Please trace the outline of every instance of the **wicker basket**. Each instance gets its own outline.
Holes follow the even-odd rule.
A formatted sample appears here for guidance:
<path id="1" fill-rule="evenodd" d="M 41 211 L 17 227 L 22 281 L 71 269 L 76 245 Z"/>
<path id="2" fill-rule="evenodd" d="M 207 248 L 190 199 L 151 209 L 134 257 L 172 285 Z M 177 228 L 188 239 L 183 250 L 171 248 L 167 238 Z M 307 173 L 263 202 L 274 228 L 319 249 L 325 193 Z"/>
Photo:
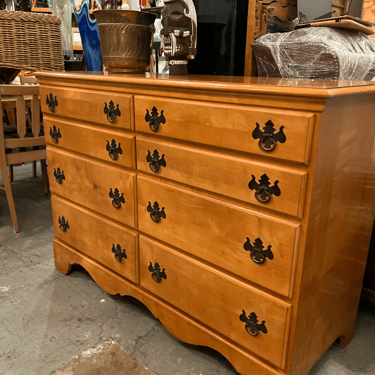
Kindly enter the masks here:
<path id="1" fill-rule="evenodd" d="M 0 11 L 0 67 L 7 68 L 38 71 L 60 71 L 64 70 L 61 36 L 60 19 L 56 16 L 36 13 L 8 11 Z"/>

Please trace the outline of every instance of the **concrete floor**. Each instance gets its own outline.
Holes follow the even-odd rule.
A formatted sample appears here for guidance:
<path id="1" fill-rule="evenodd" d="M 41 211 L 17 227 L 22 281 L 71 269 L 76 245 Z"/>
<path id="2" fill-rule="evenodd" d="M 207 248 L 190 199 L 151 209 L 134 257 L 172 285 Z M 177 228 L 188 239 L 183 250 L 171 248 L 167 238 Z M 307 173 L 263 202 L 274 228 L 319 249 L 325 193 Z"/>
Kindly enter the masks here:
<path id="1" fill-rule="evenodd" d="M 15 168 L 15 183 L 12 185 L 21 232 L 14 235 L 4 191 L 0 191 L 0 375 L 47 375 L 83 352 L 108 340 L 116 340 L 125 351 L 154 373 L 161 375 L 230 375 L 238 374 L 226 359 L 211 349 L 187 345 L 172 337 L 142 304 L 130 297 L 111 296 L 99 288 L 84 269 L 77 266 L 69 276 L 65 276 L 54 268 L 52 241 L 54 237 L 50 200 L 44 197 L 41 176 L 33 180 L 30 165 Z M 372 305 L 363 305 L 359 313 L 356 336 L 346 349 L 341 349 L 336 342 L 315 366 L 308 375 L 375 375 L 375 312 Z"/>

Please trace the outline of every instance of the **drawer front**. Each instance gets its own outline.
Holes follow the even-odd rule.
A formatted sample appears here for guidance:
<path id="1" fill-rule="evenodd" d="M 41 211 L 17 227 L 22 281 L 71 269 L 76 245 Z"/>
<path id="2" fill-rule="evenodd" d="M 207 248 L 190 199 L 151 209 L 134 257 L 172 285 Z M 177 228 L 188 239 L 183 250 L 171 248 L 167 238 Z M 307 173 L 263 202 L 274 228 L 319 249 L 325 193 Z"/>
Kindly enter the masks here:
<path id="1" fill-rule="evenodd" d="M 108 131 L 95 126 L 85 126 L 77 123 L 58 120 L 51 115 L 44 116 L 45 135 L 46 143 L 68 149 L 86 155 L 112 162 L 115 164 L 135 169 L 135 136 L 112 130 Z"/>
<path id="2" fill-rule="evenodd" d="M 246 279 L 286 296 L 291 296 L 291 282 L 299 240 L 300 225 L 259 214 L 253 211 L 237 207 L 159 182 L 142 177 L 138 177 L 138 210 L 139 230 L 144 233 L 170 244 Z M 154 222 L 155 218 L 160 217 L 159 222 Z"/>
<path id="3" fill-rule="evenodd" d="M 53 114 L 57 116 L 67 117 L 94 123 L 128 129 L 133 129 L 133 117 L 132 113 L 133 107 L 133 95 L 119 94 L 110 92 L 85 90 L 74 88 L 67 89 L 59 87 L 43 85 L 40 89 L 41 105 L 43 112 L 47 114 Z"/>
<path id="4" fill-rule="evenodd" d="M 55 236 L 85 254 L 130 280 L 136 283 L 137 234 L 122 227 L 60 198 L 52 194 L 53 219 Z"/>
<path id="5" fill-rule="evenodd" d="M 137 168 L 142 171 L 208 190 L 263 207 L 302 218 L 303 214 L 305 191 L 307 179 L 307 172 L 274 166 L 270 164 L 242 158 L 229 156 L 222 153 L 207 151 L 197 148 L 178 145 L 173 143 L 144 138 L 137 138 Z"/>
<path id="6" fill-rule="evenodd" d="M 51 191 L 74 202 L 98 212 L 110 218 L 132 227 L 136 226 L 135 215 L 135 173 L 127 172 L 119 168 L 109 166 L 103 163 L 94 161 L 81 157 L 47 146 L 48 169 Z"/>
<path id="7" fill-rule="evenodd" d="M 283 367 L 283 358 L 289 331 L 288 326 L 291 309 L 290 305 L 226 276 L 215 270 L 155 242 L 140 236 L 139 242 L 140 262 L 140 283 L 143 287 L 246 348 L 279 367 Z M 248 329 L 253 334 L 248 333 Z"/>
<path id="8" fill-rule="evenodd" d="M 137 131 L 169 137 L 261 155 L 267 157 L 271 157 L 308 164 L 310 153 L 313 127 L 315 115 L 311 113 L 285 110 L 274 110 L 266 108 L 239 106 L 169 99 L 158 99 L 153 97 L 135 96 L 135 125 Z"/>

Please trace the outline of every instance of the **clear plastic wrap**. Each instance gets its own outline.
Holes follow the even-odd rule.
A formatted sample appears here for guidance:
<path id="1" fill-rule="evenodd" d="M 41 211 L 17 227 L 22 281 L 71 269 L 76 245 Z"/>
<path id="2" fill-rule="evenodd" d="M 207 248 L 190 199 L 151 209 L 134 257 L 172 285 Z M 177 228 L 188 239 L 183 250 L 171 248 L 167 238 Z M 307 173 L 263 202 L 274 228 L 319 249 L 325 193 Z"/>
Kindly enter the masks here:
<path id="1" fill-rule="evenodd" d="M 256 59 L 259 77 L 272 77 L 314 79 L 366 80 L 372 80 L 375 76 L 375 40 L 360 32 L 326 27 L 309 27 L 286 33 L 267 34 L 256 40 L 252 45 Z"/>

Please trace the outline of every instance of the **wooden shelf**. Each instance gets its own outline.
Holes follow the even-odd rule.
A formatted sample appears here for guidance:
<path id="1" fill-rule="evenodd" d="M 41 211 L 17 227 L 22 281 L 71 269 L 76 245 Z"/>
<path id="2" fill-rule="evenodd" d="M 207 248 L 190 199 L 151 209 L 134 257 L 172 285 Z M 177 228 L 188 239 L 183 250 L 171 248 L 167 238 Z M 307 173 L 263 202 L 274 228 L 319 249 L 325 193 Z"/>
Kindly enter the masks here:
<path id="1" fill-rule="evenodd" d="M 76 51 L 83 51 L 83 47 L 78 45 L 73 45 L 73 50 Z"/>

